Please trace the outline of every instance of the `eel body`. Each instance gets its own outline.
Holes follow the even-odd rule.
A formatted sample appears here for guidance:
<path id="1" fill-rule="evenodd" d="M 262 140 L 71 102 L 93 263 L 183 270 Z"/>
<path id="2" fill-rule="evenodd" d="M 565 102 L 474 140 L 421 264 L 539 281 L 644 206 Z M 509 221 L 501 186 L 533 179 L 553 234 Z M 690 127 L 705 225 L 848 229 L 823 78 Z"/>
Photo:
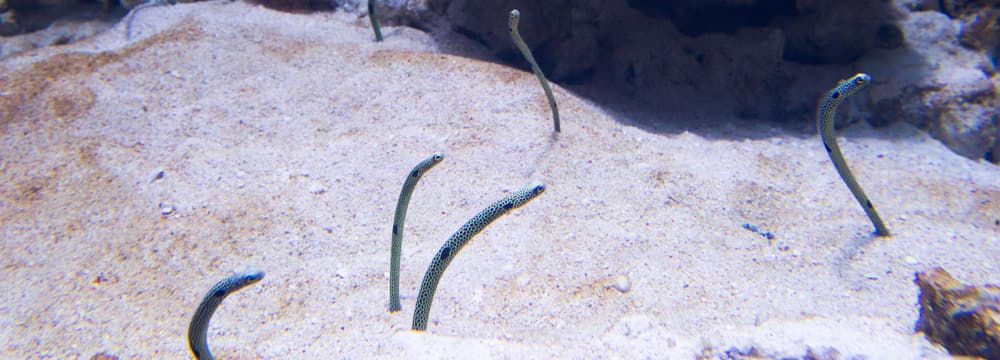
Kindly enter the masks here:
<path id="1" fill-rule="evenodd" d="M 890 232 L 880 217 L 872 203 L 860 186 L 847 165 L 837 141 L 834 126 L 837 108 L 844 99 L 866 87 L 871 83 L 872 79 L 868 74 L 860 73 L 848 79 L 842 81 L 834 88 L 825 94 L 820 103 L 817 113 L 818 122 L 817 126 L 824 146 L 834 165 L 839 174 L 870 219 L 876 229 L 876 236 L 890 236 Z"/>
<path id="2" fill-rule="evenodd" d="M 258 270 L 250 269 L 232 275 L 222 280 L 210 289 L 199 305 L 191 321 L 188 332 L 189 347 L 195 359 L 202 360 L 213 360 L 214 358 L 207 345 L 207 331 L 212 315 L 224 299 L 231 294 L 239 290 L 262 280 L 265 272 Z"/>
<path id="3" fill-rule="evenodd" d="M 377 18 L 375 6 L 375 0 L 368 0 L 367 5 L 371 24 L 376 37 L 376 41 L 379 42 L 383 41 L 383 36 L 381 32 L 379 22 Z"/>
<path id="4" fill-rule="evenodd" d="M 434 257 L 424 276 L 417 300 L 412 325 L 412 331 L 426 331 L 430 308 L 437 286 L 445 270 L 456 255 L 469 241 L 473 237 L 498 218 L 512 210 L 522 206 L 542 193 L 545 189 L 544 183 L 536 181 L 517 191 L 512 193 L 488 206 L 467 222 L 447 240 Z"/>
<path id="5" fill-rule="evenodd" d="M 519 10 L 515 9 L 510 12 L 509 19 L 509 31 L 515 45 L 530 64 L 534 73 L 539 80 L 549 103 L 553 118 L 554 128 L 557 133 L 561 131 L 559 113 L 555 98 L 548 82 L 545 76 L 527 45 L 523 40 L 518 30 L 520 15 Z"/>
<path id="6" fill-rule="evenodd" d="M 409 201 L 412 194 L 417 183 L 424 174 L 444 159 L 444 154 L 437 152 L 416 165 L 407 176 L 398 199 L 392 230 L 390 273 L 390 312 L 396 312 L 401 310 L 399 298 L 399 279 L 402 245 L 402 235 L 404 223 Z"/>

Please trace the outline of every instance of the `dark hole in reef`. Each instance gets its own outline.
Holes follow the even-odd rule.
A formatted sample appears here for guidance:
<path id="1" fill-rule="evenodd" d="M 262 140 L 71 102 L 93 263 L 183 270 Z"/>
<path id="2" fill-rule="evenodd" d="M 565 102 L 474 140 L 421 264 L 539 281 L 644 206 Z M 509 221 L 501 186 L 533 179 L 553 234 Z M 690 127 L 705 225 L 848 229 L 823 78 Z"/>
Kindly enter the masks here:
<path id="1" fill-rule="evenodd" d="M 57 37 L 52 41 L 52 45 L 63 45 L 68 44 L 73 41 L 72 40 L 68 35 L 61 35 Z"/>
<path id="2" fill-rule="evenodd" d="M 488 41 L 473 30 L 460 26 L 452 26 L 452 30 L 459 34 L 468 38 L 478 43 L 486 48 L 493 48 Z"/>
<path id="3" fill-rule="evenodd" d="M 431 27 L 424 23 L 418 21 L 412 20 L 414 21 L 405 21 L 400 25 L 404 25 L 421 31 L 425 33 L 430 33 L 434 30 Z"/>
<path id="4" fill-rule="evenodd" d="M 783 16 L 793 16 L 798 13 L 795 0 L 762 0 L 750 5 L 740 6 L 728 5 L 718 1 L 704 1 L 685 3 L 669 0 L 628 0 L 628 5 L 647 16 L 670 18 L 683 34 L 693 36 L 713 32 L 734 32 L 743 27 L 759 27 L 767 25 L 775 18 Z"/>
<path id="5" fill-rule="evenodd" d="M 567 84 L 576 85 L 585 84 L 592 78 L 596 71 L 593 67 L 584 69 L 578 72 L 571 73 L 561 77 L 560 79 L 563 84 Z"/>
<path id="6" fill-rule="evenodd" d="M 876 46 L 886 49 L 891 49 L 903 46 L 905 41 L 905 36 L 902 30 L 894 24 L 888 23 L 883 23 L 877 28 L 875 36 L 876 40 Z"/>

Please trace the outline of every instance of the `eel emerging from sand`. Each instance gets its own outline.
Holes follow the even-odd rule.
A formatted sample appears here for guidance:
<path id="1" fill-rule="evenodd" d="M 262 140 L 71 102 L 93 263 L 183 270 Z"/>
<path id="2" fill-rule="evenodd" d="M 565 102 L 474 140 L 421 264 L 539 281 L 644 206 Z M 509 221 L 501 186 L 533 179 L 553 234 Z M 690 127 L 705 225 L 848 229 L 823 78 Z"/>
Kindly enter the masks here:
<path id="1" fill-rule="evenodd" d="M 434 294 L 443 273 L 455 256 L 468 242 L 474 236 L 480 232 L 488 225 L 511 210 L 522 206 L 542 193 L 545 189 L 544 183 L 536 181 L 490 205 L 468 221 L 448 239 L 433 259 L 423 279 L 416 304 L 412 326 L 413 331 L 425 331 Z"/>
<path id="2" fill-rule="evenodd" d="M 551 108 L 554 124 L 554 129 L 558 134 L 560 131 L 560 124 L 558 108 L 552 91 L 544 74 L 535 60 L 529 48 L 520 35 L 518 29 L 520 15 L 519 10 L 515 9 L 510 12 L 509 19 L 509 31 L 516 46 L 531 65 L 532 69 L 542 86 Z"/>
<path id="3" fill-rule="evenodd" d="M 869 85 L 872 80 L 868 74 L 860 73 L 848 79 L 842 81 L 822 98 L 817 113 L 819 133 L 826 150 L 839 174 L 870 219 L 875 227 L 877 236 L 890 236 L 890 232 L 877 213 L 875 208 L 854 177 L 845 161 L 836 139 L 836 134 L 834 128 L 835 116 L 837 108 L 844 99 Z"/>
<path id="4" fill-rule="evenodd" d="M 392 230 L 391 256 L 390 269 L 390 313 L 400 311 L 401 307 L 399 299 L 399 279 L 402 243 L 402 233 L 408 205 L 410 198 L 419 179 L 428 171 L 444 159 L 444 154 L 437 152 L 419 163 L 411 170 L 404 183 L 397 204 Z"/>
<path id="5" fill-rule="evenodd" d="M 188 337 L 190 349 L 196 360 L 213 360 L 214 358 L 207 345 L 207 329 L 212 316 L 217 308 L 227 296 L 239 290 L 262 280 L 265 272 L 258 270 L 250 269 L 232 275 L 222 280 L 209 290 L 198 307 L 189 326 Z"/>

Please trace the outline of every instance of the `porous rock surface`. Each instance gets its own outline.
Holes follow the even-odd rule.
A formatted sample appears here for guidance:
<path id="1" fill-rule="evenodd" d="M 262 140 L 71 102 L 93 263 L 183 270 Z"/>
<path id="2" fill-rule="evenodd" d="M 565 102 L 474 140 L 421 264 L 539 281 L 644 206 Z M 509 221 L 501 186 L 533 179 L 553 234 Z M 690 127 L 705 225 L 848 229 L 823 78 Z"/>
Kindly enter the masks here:
<path id="1" fill-rule="evenodd" d="M 915 281 L 920 288 L 919 302 L 920 306 L 920 315 L 916 329 L 926 334 L 929 339 L 945 347 L 951 354 L 996 359 L 1000 358 L 1000 287 L 993 285 L 987 285 L 980 287 L 963 285 L 944 269 L 939 267 L 917 274 Z"/>

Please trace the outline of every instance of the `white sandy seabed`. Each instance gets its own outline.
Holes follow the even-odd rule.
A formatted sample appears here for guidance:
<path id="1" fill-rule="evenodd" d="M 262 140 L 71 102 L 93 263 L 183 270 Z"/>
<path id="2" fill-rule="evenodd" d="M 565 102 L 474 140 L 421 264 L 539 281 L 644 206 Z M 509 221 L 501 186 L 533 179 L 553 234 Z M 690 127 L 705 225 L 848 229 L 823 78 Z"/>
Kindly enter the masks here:
<path id="1" fill-rule="evenodd" d="M 81 43 L 28 53 L 3 61 L 1 198 L 0 340 L 4 358 L 87 358 L 102 352 L 124 359 L 187 358 L 186 330 L 192 313 L 207 289 L 230 272 L 251 266 L 268 271 L 263 282 L 230 296 L 213 318 L 208 342 L 219 358 L 679 358 L 756 352 L 768 356 L 829 356 L 907 359 L 948 357 L 913 329 L 918 313 L 914 273 L 940 265 L 966 283 L 1000 283 L 1000 168 L 957 156 L 922 132 L 902 124 L 877 131 L 860 125 L 847 129 L 840 141 L 851 166 L 895 235 L 873 239 L 871 225 L 835 172 L 817 137 L 751 127 L 745 137 L 663 131 L 633 126 L 558 87 L 563 133 L 553 137 L 547 104 L 532 73 L 439 53 L 427 36 L 406 28 L 386 28 L 387 41 L 374 44 L 365 19 L 342 14 L 282 14 L 242 3 L 200 3 L 146 9 L 136 18 L 135 38 L 125 42 L 123 26 Z M 535 179 L 547 182 L 545 194 L 492 224 L 456 257 L 439 285 L 426 334 L 408 331 L 423 270 L 445 239 L 481 208 Z M 387 314 L 390 225 L 400 187 L 410 167 L 436 150 L 446 152 L 446 160 L 423 177 L 410 204 L 404 236 L 401 313 Z M 774 234 L 774 240 L 743 228 L 745 223 Z M 62 63 L 58 77 L 38 72 Z M 628 280 L 626 293 L 611 286 Z"/>

